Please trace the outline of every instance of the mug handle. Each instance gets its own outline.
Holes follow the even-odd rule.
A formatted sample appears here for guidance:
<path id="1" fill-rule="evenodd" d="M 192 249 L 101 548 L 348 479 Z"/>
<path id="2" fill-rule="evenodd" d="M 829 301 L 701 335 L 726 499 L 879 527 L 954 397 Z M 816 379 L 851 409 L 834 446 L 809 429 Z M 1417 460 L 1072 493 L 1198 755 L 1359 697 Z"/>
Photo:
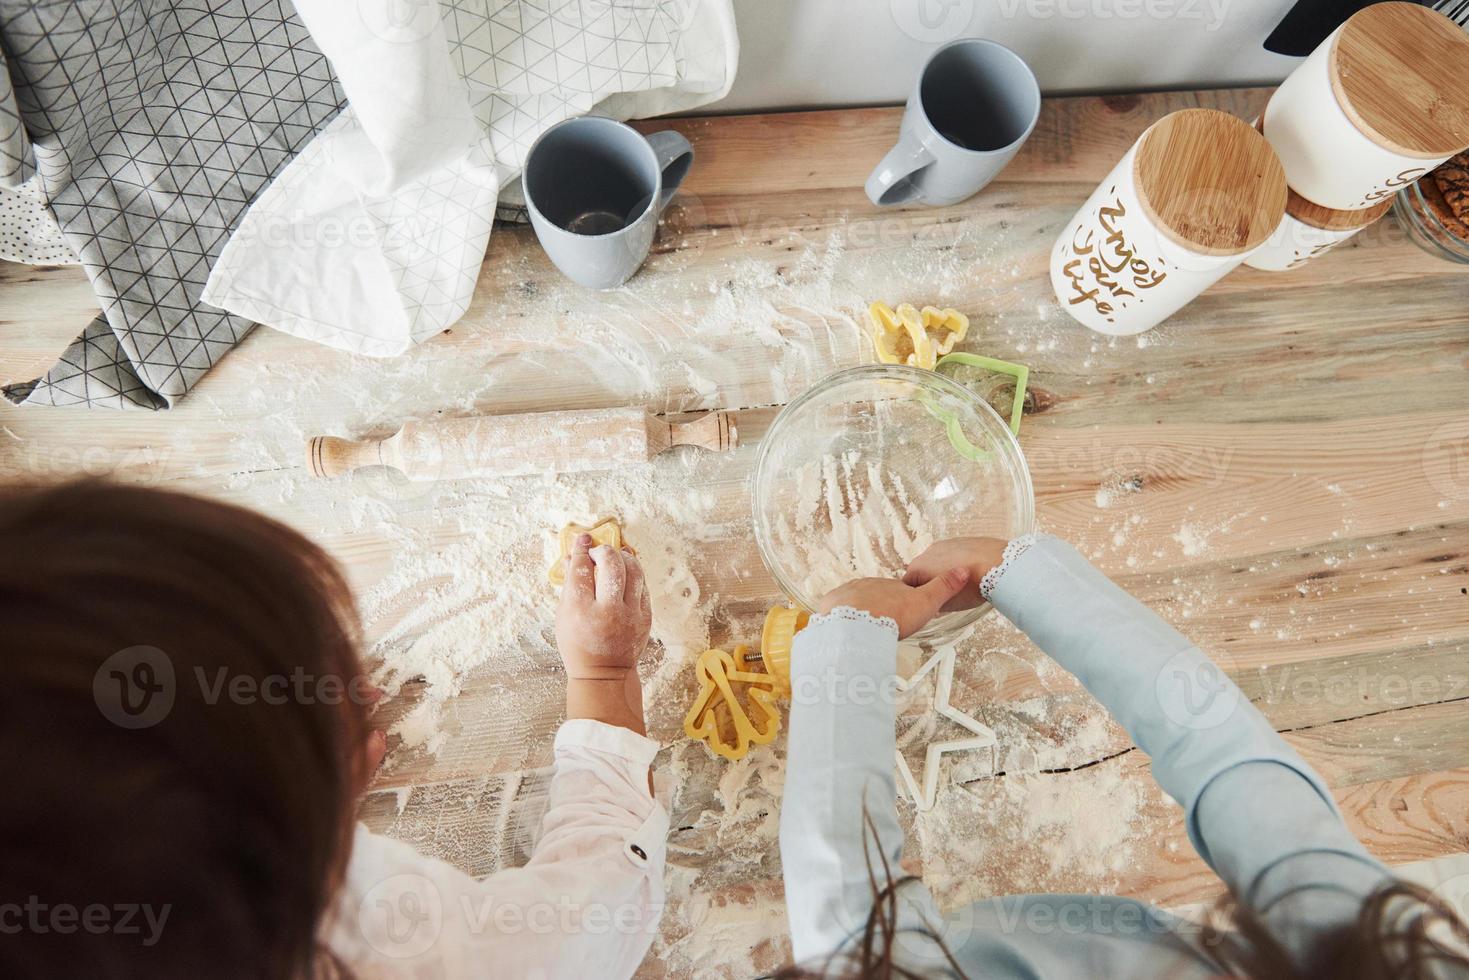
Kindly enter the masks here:
<path id="1" fill-rule="evenodd" d="M 919 189 L 914 179 L 918 173 L 934 162 L 935 157 L 923 144 L 905 133 L 880 162 L 868 178 L 865 187 L 866 193 L 872 203 L 878 206 L 891 206 L 909 202 L 919 197 Z"/>
<path id="2" fill-rule="evenodd" d="M 681 134 L 672 129 L 651 134 L 646 138 L 655 153 L 657 164 L 662 174 L 662 191 L 656 206 L 660 214 L 672 199 L 688 173 L 694 157 L 694 151 L 689 141 Z"/>

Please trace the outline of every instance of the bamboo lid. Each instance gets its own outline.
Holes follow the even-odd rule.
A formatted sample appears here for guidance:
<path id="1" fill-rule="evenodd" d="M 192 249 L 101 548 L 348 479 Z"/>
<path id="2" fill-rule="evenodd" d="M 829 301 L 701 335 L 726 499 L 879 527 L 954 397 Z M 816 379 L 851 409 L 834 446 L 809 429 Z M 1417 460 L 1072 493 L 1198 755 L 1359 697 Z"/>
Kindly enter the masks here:
<path id="1" fill-rule="evenodd" d="M 1170 114 L 1152 126 L 1140 141 L 1135 160 L 1135 180 L 1142 206 L 1154 223 L 1172 240 L 1195 253 L 1225 256 L 1247 252 L 1266 240 L 1278 226 L 1286 209 L 1287 187 L 1283 169 L 1273 149 L 1253 126 L 1234 116 L 1216 110 L 1190 109 Z"/>
<path id="2" fill-rule="evenodd" d="M 1377 144 L 1402 155 L 1424 159 L 1441 159 L 1469 148 L 1469 34 L 1443 14 L 1411 2 L 1385 2 L 1368 6 L 1351 17 L 1339 32 L 1329 61 L 1331 84 L 1340 105 L 1356 127 Z"/>
<path id="3" fill-rule="evenodd" d="M 1304 224 L 1327 231 L 1345 231 L 1366 227 L 1380 218 L 1392 208 L 1395 197 L 1390 196 L 1384 201 L 1370 208 L 1358 210 L 1336 210 L 1323 207 L 1299 195 L 1292 189 L 1288 189 L 1287 214 Z"/>

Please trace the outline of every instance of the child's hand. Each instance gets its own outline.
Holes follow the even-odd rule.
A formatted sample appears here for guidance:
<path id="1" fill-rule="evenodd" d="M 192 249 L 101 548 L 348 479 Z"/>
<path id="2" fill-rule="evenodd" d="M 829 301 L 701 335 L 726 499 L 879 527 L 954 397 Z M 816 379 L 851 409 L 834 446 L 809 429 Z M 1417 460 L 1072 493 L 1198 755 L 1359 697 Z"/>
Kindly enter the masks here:
<path id="1" fill-rule="evenodd" d="M 917 632 L 936 616 L 944 605 L 965 589 L 971 578 L 966 567 L 953 568 L 915 588 L 895 580 L 878 578 L 858 579 L 833 590 L 818 603 L 820 613 L 828 613 L 841 605 L 864 611 L 875 616 L 891 618 L 897 623 L 901 639 Z"/>
<path id="2" fill-rule="evenodd" d="M 651 626 L 651 606 L 641 566 L 633 555 L 605 546 L 593 548 L 591 535 L 579 535 L 567 560 L 568 567 L 555 623 L 557 645 L 567 670 L 567 718 L 589 718 L 640 733 L 645 731 L 641 688 L 636 668 L 639 656 L 648 642 Z"/>
<path id="3" fill-rule="evenodd" d="M 962 567 L 968 571 L 970 587 L 963 589 L 943 606 L 944 613 L 977 607 L 980 603 L 979 587 L 984 575 L 1001 562 L 1007 542 L 999 539 L 978 537 L 963 537 L 940 541 L 923 552 L 912 562 L 902 580 L 909 586 L 922 586 L 951 569 Z"/>
<path id="4" fill-rule="evenodd" d="M 635 671 L 638 659 L 647 643 L 651 627 L 651 605 L 640 563 L 630 554 L 605 546 L 592 547 L 591 535 L 579 535 L 566 561 L 568 566 L 555 623 L 556 642 L 569 678 L 589 680 L 621 680 Z"/>

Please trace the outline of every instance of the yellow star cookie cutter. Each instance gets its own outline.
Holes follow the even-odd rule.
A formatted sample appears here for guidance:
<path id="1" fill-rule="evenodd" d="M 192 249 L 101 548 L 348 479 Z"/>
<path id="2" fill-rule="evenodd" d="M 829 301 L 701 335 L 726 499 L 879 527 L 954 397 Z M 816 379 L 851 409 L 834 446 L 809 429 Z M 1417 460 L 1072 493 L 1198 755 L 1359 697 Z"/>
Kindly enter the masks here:
<path id="1" fill-rule="evenodd" d="M 768 611 L 762 631 L 760 658 L 767 672 L 779 682 L 779 693 L 787 697 L 791 692 L 790 676 L 790 660 L 794 636 L 809 624 L 810 614 L 807 610 L 782 606 L 776 606 Z"/>
<path id="2" fill-rule="evenodd" d="M 551 584 L 558 587 L 565 583 L 565 560 L 570 553 L 577 537 L 584 533 L 591 535 L 596 545 L 604 545 L 617 549 L 625 548 L 635 555 L 636 551 L 626 542 L 620 522 L 614 517 L 605 517 L 590 526 L 583 526 L 574 522 L 568 524 L 560 530 L 558 538 L 559 554 L 548 570 L 547 577 Z"/>
<path id="3" fill-rule="evenodd" d="M 925 306 L 920 310 L 907 303 L 900 304 L 895 310 L 880 300 L 870 304 L 868 311 L 869 329 L 879 362 L 887 364 L 904 364 L 933 370 L 939 358 L 948 354 L 967 336 L 969 321 L 966 315 L 954 309 Z"/>
<path id="4" fill-rule="evenodd" d="M 700 655 L 696 663 L 696 672 L 700 679 L 700 690 L 684 721 L 684 730 L 691 739 L 704 741 L 711 751 L 731 761 L 742 759 L 753 745 L 770 744 L 779 731 L 780 713 L 777 704 L 779 682 L 770 674 L 741 670 L 748 654 L 748 646 L 737 646 L 732 654 L 714 648 Z"/>

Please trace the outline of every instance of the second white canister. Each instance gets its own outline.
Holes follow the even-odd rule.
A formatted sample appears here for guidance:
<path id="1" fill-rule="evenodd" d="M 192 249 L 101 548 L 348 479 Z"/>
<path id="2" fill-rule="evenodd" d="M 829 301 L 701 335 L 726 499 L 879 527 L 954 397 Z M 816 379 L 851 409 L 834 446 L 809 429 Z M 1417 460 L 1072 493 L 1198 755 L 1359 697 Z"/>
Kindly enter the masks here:
<path id="1" fill-rule="evenodd" d="M 1299 65 L 1272 96 L 1264 115 L 1264 134 L 1281 159 L 1291 189 L 1321 207 L 1342 211 L 1363 210 L 1391 198 L 1399 190 L 1469 146 L 1469 34 L 1445 15 L 1415 3 L 1387 2 L 1370 5 L 1352 16 Z"/>
<path id="2" fill-rule="evenodd" d="M 1157 326 L 1243 262 L 1275 232 L 1284 215 L 1288 189 L 1278 158 L 1257 130 L 1239 118 L 1216 110 L 1188 109 L 1165 116 L 1144 133 L 1061 232 L 1051 255 L 1050 272 L 1057 301 L 1076 319 L 1093 330 L 1112 335 L 1135 335 Z"/>
<path id="3" fill-rule="evenodd" d="M 1290 190 L 1286 207 L 1286 214 L 1279 227 L 1266 243 L 1244 261 L 1248 267 L 1268 271 L 1284 271 L 1296 268 L 1348 240 L 1386 214 L 1394 204 L 1392 198 L 1374 207 L 1356 211 L 1337 211 L 1321 207 Z"/>

